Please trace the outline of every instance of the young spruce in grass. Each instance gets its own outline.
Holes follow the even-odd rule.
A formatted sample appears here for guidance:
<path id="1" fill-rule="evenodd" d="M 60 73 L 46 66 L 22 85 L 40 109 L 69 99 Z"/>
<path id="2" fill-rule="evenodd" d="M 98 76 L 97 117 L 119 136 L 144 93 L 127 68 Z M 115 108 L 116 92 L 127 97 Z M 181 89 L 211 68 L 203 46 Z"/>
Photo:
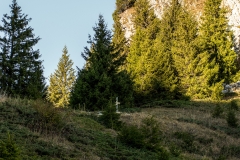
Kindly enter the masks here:
<path id="1" fill-rule="evenodd" d="M 213 118 L 216 118 L 221 116 L 224 110 L 223 109 L 220 105 L 221 104 L 217 104 L 214 109 L 212 115 Z"/>
<path id="2" fill-rule="evenodd" d="M 123 125 L 123 126 L 118 136 L 119 140 L 124 143 L 132 147 L 142 149 L 147 149 L 156 152 L 158 155 L 159 159 L 164 160 L 169 159 L 169 155 L 167 151 L 161 147 L 160 143 L 162 139 L 162 133 L 159 127 L 159 123 L 152 117 L 148 118 L 146 118 L 142 120 L 142 124 L 139 127 L 135 125 Z"/>
<path id="3" fill-rule="evenodd" d="M 233 110 L 229 110 L 228 114 L 227 115 L 227 122 L 230 127 L 237 127 L 238 125 L 237 121 L 239 120 L 236 118 L 235 111 Z"/>
<path id="4" fill-rule="evenodd" d="M 112 101 L 107 108 L 106 106 L 106 108 L 103 113 L 103 115 L 101 115 L 99 119 L 101 123 L 105 125 L 108 129 L 109 128 L 113 129 L 118 130 L 120 129 L 122 125 L 121 121 L 119 121 L 120 117 L 120 114 L 116 113 L 116 109 L 114 105 L 112 105 Z"/>
<path id="5" fill-rule="evenodd" d="M 230 108 L 231 110 L 235 110 L 238 111 L 238 105 L 236 101 L 234 100 L 232 100 L 230 104 Z"/>
<path id="6" fill-rule="evenodd" d="M 229 110 L 227 115 L 227 119 L 226 119 L 229 126 L 232 127 L 237 127 L 238 125 L 237 121 L 239 120 L 236 118 L 236 113 L 234 112 L 238 111 L 238 105 L 236 101 L 237 100 L 232 100 L 230 103 L 230 105 Z"/>
<path id="7" fill-rule="evenodd" d="M 0 141 L 0 160 L 19 160 L 20 158 L 20 151 L 16 144 L 15 143 L 13 139 L 13 138 L 9 132 L 8 131 L 7 136 L 8 136 L 6 140 L 2 141 Z"/>

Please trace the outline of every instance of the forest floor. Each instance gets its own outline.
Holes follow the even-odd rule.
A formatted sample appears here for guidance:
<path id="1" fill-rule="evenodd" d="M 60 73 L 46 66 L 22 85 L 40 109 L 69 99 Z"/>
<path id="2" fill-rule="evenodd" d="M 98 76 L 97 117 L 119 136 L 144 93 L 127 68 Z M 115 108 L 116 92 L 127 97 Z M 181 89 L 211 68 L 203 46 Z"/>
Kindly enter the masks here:
<path id="1" fill-rule="evenodd" d="M 83 159 L 90 160 L 106 160 L 110 159 L 115 160 L 131 160 L 144 160 L 157 159 L 152 151 L 145 149 L 133 148 L 119 141 L 117 137 L 118 131 L 107 128 L 100 123 L 96 114 L 84 111 L 69 109 L 57 109 L 44 102 L 17 98 L 8 98 L 0 95 L 0 140 L 1 144 L 6 143 L 9 135 L 13 138 L 13 143 L 17 146 L 20 159 L 54 159 L 79 160 Z M 223 100 L 218 102 L 208 101 L 178 101 L 162 100 L 144 106 L 140 108 L 127 108 L 122 110 L 120 120 L 126 124 L 141 126 L 142 120 L 148 117 L 152 117 L 158 121 L 160 129 L 162 132 L 161 139 L 161 144 L 169 153 L 169 159 L 193 159 L 210 159 L 240 159 L 240 112 L 236 107 L 234 111 L 239 125 L 236 127 L 230 127 L 227 121 L 228 113 L 231 107 L 230 100 Z M 213 114 L 216 112 L 216 106 L 220 106 L 222 110 L 218 116 L 214 118 Z M 240 105 L 240 100 L 235 99 L 235 104 Z M 0 159 L 1 157 L 1 146 L 0 148 Z"/>

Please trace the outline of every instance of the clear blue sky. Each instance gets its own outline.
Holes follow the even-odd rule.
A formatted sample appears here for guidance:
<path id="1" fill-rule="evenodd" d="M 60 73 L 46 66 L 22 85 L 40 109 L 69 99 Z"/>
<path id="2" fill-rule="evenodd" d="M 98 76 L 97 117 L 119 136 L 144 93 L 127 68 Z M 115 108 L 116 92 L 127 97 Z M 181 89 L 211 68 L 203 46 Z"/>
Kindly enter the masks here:
<path id="1" fill-rule="evenodd" d="M 43 63 L 45 70 L 44 68 L 44 73 L 45 77 L 49 77 L 51 73 L 52 73 L 57 69 L 57 65 L 62 54 L 62 50 L 65 45 L 67 46 L 70 57 L 74 63 L 74 70 L 77 66 L 81 68 L 85 63 L 81 56 L 81 52 L 83 52 L 84 47 L 88 45 L 87 43 L 88 39 L 88 34 L 93 35 L 94 33 L 92 27 L 98 22 L 98 18 L 99 14 L 102 14 L 108 26 L 108 29 L 112 29 L 113 22 L 112 18 L 112 14 L 115 9 L 115 0 L 47 0 L 16 0 L 22 9 L 22 13 L 28 14 L 28 18 L 33 18 L 29 25 L 34 29 L 35 36 L 39 36 L 41 39 L 38 44 L 33 48 L 39 49 L 42 56 L 41 59 L 45 61 Z M 12 2 L 12 0 L 1 0 L 0 7 L 0 19 L 2 20 L 4 13 L 10 15 L 10 10 L 9 6 Z M 2 26 L 2 21 L 0 23 Z"/>

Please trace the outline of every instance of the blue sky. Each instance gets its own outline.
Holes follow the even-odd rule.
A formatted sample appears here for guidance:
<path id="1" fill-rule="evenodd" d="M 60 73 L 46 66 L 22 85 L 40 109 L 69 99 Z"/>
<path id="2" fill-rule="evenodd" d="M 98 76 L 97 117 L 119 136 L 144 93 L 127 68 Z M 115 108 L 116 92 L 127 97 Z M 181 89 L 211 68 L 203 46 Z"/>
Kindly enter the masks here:
<path id="1" fill-rule="evenodd" d="M 33 18 L 29 25 L 34 29 L 35 36 L 39 36 L 41 39 L 38 44 L 33 48 L 39 49 L 42 56 L 41 59 L 45 61 L 43 62 L 44 68 L 44 73 L 45 77 L 49 77 L 52 72 L 53 74 L 56 68 L 57 70 L 57 65 L 62 54 L 62 50 L 65 45 L 67 46 L 70 57 L 74 63 L 74 70 L 77 66 L 81 68 L 85 63 L 81 56 L 81 52 L 83 52 L 84 47 L 88 45 L 87 43 L 88 39 L 88 34 L 93 35 L 94 33 L 92 27 L 97 23 L 99 14 L 102 14 L 108 26 L 108 29 L 112 29 L 113 22 L 112 18 L 112 14 L 115 9 L 115 0 L 89 0 L 91 1 L 83 0 L 56 0 L 17 0 L 18 4 L 22 7 L 22 13 L 28 14 L 28 18 Z M 12 2 L 12 0 L 1 0 L 0 9 L 0 19 L 2 20 L 4 13 L 10 15 L 10 10 L 9 6 Z M 2 21 L 0 23 L 2 26 Z"/>

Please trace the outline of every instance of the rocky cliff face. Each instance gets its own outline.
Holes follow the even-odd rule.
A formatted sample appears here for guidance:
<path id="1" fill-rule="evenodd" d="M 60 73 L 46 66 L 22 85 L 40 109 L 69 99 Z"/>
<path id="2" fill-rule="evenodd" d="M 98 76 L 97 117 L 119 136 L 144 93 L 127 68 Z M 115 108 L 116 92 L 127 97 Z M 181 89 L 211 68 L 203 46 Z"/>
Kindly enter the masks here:
<path id="1" fill-rule="evenodd" d="M 227 7 L 229 10 L 229 12 L 227 16 L 229 20 L 229 25 L 234 32 L 234 35 L 236 39 L 236 41 L 239 45 L 240 31 L 240 0 L 223 0 L 222 5 L 223 6 Z M 134 32 L 134 29 L 132 21 L 134 13 L 135 13 L 134 8 L 130 8 L 121 14 L 121 22 L 125 31 L 125 36 L 128 40 Z M 204 2 L 207 0 L 181 0 L 181 3 L 187 7 L 195 16 L 196 14 L 196 19 L 198 19 L 199 20 L 202 13 L 204 6 Z M 161 19 L 161 17 L 163 14 L 165 8 L 170 4 L 171 0 L 149 0 L 150 4 L 153 8 L 157 17 Z"/>

